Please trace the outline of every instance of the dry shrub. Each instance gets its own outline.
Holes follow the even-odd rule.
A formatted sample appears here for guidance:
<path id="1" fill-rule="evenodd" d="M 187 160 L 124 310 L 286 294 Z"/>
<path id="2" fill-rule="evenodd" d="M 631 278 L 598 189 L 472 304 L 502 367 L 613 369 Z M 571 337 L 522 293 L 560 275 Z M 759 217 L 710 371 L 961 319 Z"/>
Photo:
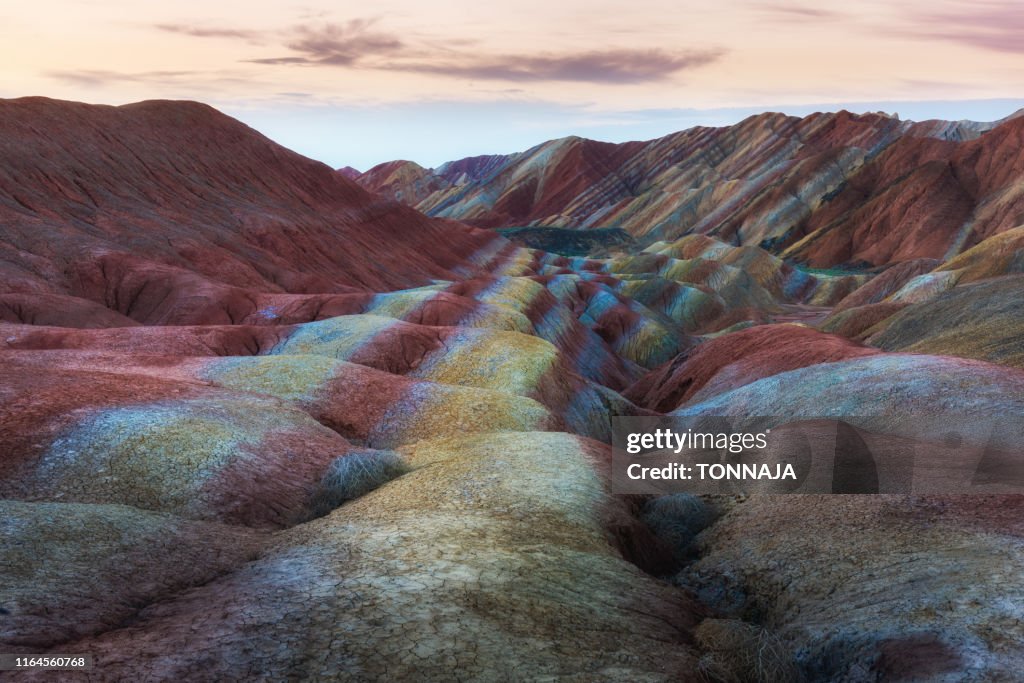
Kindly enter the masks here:
<path id="1" fill-rule="evenodd" d="M 354 451 L 331 462 L 322 479 L 310 502 L 310 516 L 314 518 L 326 515 L 346 502 L 353 500 L 410 471 L 410 467 L 397 452 L 386 450 L 372 450 Z"/>
<path id="2" fill-rule="evenodd" d="M 705 619 L 694 632 L 697 643 L 705 652 L 699 663 L 699 670 L 706 680 L 722 683 L 792 683 L 803 679 L 789 651 L 779 638 L 765 629 L 750 623 L 731 619 Z"/>
<path id="3" fill-rule="evenodd" d="M 656 536 L 670 547 L 678 562 L 687 559 L 689 548 L 697 534 L 713 522 L 715 514 L 696 494 L 678 493 L 652 499 L 647 502 L 641 512 L 640 517 Z"/>

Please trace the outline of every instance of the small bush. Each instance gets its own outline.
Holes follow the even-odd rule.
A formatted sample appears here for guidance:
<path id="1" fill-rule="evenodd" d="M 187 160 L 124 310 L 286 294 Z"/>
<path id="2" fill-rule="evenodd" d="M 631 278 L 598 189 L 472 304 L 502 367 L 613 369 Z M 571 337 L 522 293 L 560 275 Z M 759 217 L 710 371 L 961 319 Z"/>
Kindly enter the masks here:
<path id="1" fill-rule="evenodd" d="M 724 666 L 714 655 L 705 653 L 698 660 L 696 667 L 696 672 L 700 681 L 704 683 L 743 683 L 737 676 L 737 674 Z"/>
<path id="2" fill-rule="evenodd" d="M 366 450 L 352 452 L 333 461 L 324 474 L 317 489 L 310 502 L 311 518 L 320 517 L 326 515 L 346 502 L 353 500 L 408 472 L 410 468 L 397 452 L 384 450 Z"/>
<path id="3" fill-rule="evenodd" d="M 656 536 L 672 548 L 673 555 L 678 560 L 684 560 L 688 554 L 688 549 L 696 535 L 714 521 L 714 513 L 699 497 L 692 494 L 678 493 L 655 498 L 647 502 L 640 514 L 642 520 Z"/>
<path id="4" fill-rule="evenodd" d="M 775 635 L 756 625 L 733 619 L 706 619 L 696 628 L 695 635 L 697 643 L 705 652 L 700 661 L 698 668 L 705 679 L 719 683 L 790 683 L 802 680 L 801 674 L 785 644 Z"/>

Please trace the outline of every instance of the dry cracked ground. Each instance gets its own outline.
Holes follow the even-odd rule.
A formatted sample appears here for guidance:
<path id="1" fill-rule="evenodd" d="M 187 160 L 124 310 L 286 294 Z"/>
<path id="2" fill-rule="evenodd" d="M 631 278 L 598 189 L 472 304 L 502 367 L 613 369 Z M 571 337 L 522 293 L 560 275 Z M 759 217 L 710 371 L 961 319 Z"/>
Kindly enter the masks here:
<path id="1" fill-rule="evenodd" d="M 0 652 L 91 654 L 96 666 L 85 672 L 0 673 L 3 680 L 176 681 L 1014 681 L 1024 669 L 1024 504 L 995 485 L 985 496 L 621 496 L 610 493 L 611 417 L 665 415 L 887 417 L 878 439 L 902 439 L 900 418 L 946 411 L 971 417 L 1024 415 L 1024 348 L 1021 343 L 1024 227 L 1000 231 L 944 259 L 920 258 L 856 272 L 804 271 L 760 247 L 689 235 L 604 259 L 571 258 L 515 246 L 492 233 L 404 208 L 200 105 L 163 102 L 115 108 L 23 100 L 0 103 L 0 321 Z"/>

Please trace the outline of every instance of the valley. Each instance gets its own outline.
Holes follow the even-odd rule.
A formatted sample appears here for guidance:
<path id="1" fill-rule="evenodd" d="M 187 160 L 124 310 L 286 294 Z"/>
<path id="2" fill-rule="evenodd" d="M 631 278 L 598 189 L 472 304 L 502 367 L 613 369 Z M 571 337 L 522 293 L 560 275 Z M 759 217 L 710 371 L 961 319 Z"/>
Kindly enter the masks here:
<path id="1" fill-rule="evenodd" d="M 633 416 L 779 416 L 780 426 L 812 416 L 855 424 L 862 415 L 886 418 L 872 439 L 911 439 L 900 419 L 947 413 L 966 420 L 1024 415 L 1024 117 L 988 124 L 904 121 L 882 114 L 761 115 L 727 128 L 695 128 L 650 142 L 615 145 L 574 138 L 545 143 L 516 155 L 467 158 L 430 170 L 396 161 L 360 174 L 301 157 L 205 104 L 161 100 L 116 107 L 29 98 L 0 101 L 0 651 L 90 653 L 97 667 L 61 680 L 454 680 L 459 680 L 716 681 L 1014 680 L 1024 659 L 1022 498 L 997 485 L 966 495 L 625 496 L 611 491 L 612 419 Z M 2 680 L 53 680 L 46 672 L 17 672 Z"/>

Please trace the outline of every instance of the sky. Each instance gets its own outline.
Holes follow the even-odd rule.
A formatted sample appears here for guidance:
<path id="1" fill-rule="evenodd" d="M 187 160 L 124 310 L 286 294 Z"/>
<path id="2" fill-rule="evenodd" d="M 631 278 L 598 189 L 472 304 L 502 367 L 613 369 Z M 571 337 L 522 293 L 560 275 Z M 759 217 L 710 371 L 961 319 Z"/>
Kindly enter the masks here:
<path id="1" fill-rule="evenodd" d="M 917 120 L 931 118 L 996 120 L 1024 107 L 1024 0 L 716 0 L 629 0 L 519 0 L 516 4 L 433 0 L 326 1 L 190 0 L 162 3 L 133 0 L 35 0 L 0 4 L 0 98 L 35 95 L 105 104 L 122 104 L 145 99 L 192 99 L 207 102 L 295 150 L 336 167 L 350 165 L 362 170 L 389 159 L 410 159 L 429 167 L 464 156 L 519 151 L 545 140 L 573 134 L 610 141 L 648 139 L 696 125 L 726 125 L 767 109 L 798 115 L 827 110 L 884 111 Z"/>

